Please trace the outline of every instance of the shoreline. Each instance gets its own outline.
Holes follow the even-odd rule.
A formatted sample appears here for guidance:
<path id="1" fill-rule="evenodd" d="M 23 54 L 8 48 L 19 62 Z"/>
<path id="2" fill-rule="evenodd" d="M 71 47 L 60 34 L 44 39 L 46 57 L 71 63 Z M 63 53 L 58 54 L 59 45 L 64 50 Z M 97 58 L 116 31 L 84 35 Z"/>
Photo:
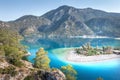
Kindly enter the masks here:
<path id="1" fill-rule="evenodd" d="M 68 51 L 67 55 L 65 56 L 65 60 L 72 62 L 99 62 L 107 60 L 115 59 L 120 58 L 120 55 L 115 54 L 111 54 L 99 55 L 87 56 L 83 55 L 79 55 L 75 54 L 75 51 L 71 50 L 72 51 Z"/>

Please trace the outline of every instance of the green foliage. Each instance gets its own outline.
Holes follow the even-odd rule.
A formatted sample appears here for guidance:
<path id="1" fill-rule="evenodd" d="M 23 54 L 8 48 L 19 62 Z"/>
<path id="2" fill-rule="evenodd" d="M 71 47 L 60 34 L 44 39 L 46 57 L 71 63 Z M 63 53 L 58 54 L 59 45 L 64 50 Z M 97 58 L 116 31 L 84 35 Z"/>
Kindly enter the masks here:
<path id="1" fill-rule="evenodd" d="M 0 56 L 5 56 L 5 53 L 4 48 L 1 44 L 0 46 Z"/>
<path id="2" fill-rule="evenodd" d="M 23 79 L 25 80 L 35 80 L 33 76 L 32 75 L 28 75 L 28 76 Z"/>
<path id="3" fill-rule="evenodd" d="M 5 68 L 3 69 L 4 68 L 0 68 L 0 74 L 10 74 L 11 76 L 15 76 L 17 74 L 17 70 L 16 72 L 15 67 L 11 66 L 9 66 Z"/>
<path id="4" fill-rule="evenodd" d="M 100 77 L 95 80 L 104 80 L 102 79 L 104 78 Z"/>
<path id="5" fill-rule="evenodd" d="M 6 56 L 10 58 L 14 58 L 21 59 L 22 57 L 22 53 L 17 49 L 19 48 L 13 47 L 8 47 L 8 46 L 4 48 L 5 53 L 5 57 Z"/>
<path id="6" fill-rule="evenodd" d="M 27 56 L 23 56 L 22 59 L 23 60 L 29 61 L 28 60 Z"/>
<path id="7" fill-rule="evenodd" d="M 0 28 L 0 56 L 5 58 L 9 63 L 19 67 L 23 65 L 23 63 L 19 60 L 21 60 L 25 53 L 25 50 L 24 45 L 23 47 L 20 43 L 20 41 L 22 38 L 17 32 L 8 30 L 9 29 Z"/>
<path id="8" fill-rule="evenodd" d="M 112 47 L 108 46 L 109 47 L 104 47 L 103 45 L 102 49 L 98 49 L 97 47 L 95 48 L 91 47 L 89 42 L 88 44 L 87 42 L 87 44 L 82 46 L 82 48 L 76 48 L 75 50 L 77 54 L 80 54 L 88 56 L 96 55 L 103 54 L 112 54 L 113 52 L 113 51 Z"/>
<path id="9" fill-rule="evenodd" d="M 71 65 L 66 65 L 68 66 L 63 66 L 62 65 L 61 70 L 66 76 L 67 80 L 76 80 L 76 77 L 77 73 Z"/>
<path id="10" fill-rule="evenodd" d="M 76 47 L 75 51 L 77 54 L 81 54 L 81 49 L 77 48 Z"/>
<path id="11" fill-rule="evenodd" d="M 13 47 L 5 46 L 4 50 L 5 52 L 6 59 L 9 63 L 19 67 L 23 66 L 23 63 L 20 61 L 23 55 L 23 53 L 22 52 L 17 49 L 19 48 Z"/>
<path id="12" fill-rule="evenodd" d="M 8 59 L 8 62 L 18 67 L 20 67 L 24 66 L 24 63 L 21 61 L 17 59 Z"/>
<path id="13" fill-rule="evenodd" d="M 51 67 L 49 67 L 50 60 L 47 55 L 47 52 L 42 48 L 40 48 L 38 52 L 37 51 L 36 56 L 34 64 L 36 68 L 38 68 L 47 70 Z"/>
<path id="14" fill-rule="evenodd" d="M 88 56 L 96 55 L 97 54 L 97 50 L 93 49 L 86 51 L 88 52 L 87 55 Z"/>

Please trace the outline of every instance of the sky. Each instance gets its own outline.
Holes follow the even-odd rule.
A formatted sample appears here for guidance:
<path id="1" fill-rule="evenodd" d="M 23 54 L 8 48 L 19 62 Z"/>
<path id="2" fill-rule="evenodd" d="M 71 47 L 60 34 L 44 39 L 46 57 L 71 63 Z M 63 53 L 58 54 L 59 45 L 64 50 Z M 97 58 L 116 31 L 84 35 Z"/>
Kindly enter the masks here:
<path id="1" fill-rule="evenodd" d="M 120 13 L 120 0 L 0 0 L 0 20 L 5 21 L 15 20 L 16 19 L 22 16 L 27 15 L 31 15 L 40 16 L 49 11 L 53 9 L 55 9 L 59 7 L 60 6 L 65 5 L 72 6 L 78 8 L 88 8 L 88 7 L 90 8 L 97 9 L 109 12 L 115 12 Z"/>

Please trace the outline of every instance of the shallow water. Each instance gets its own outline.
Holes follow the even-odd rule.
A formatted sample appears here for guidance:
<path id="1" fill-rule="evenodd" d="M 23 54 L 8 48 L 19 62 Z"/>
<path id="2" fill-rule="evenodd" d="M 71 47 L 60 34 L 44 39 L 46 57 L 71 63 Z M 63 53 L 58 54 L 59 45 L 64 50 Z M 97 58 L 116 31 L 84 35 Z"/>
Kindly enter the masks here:
<path id="1" fill-rule="evenodd" d="M 22 43 L 28 46 L 29 46 L 29 47 L 28 51 L 33 54 L 27 58 L 32 62 L 34 62 L 33 59 L 35 56 L 36 51 L 41 47 L 43 47 L 48 51 L 48 55 L 51 60 L 50 65 L 52 67 L 59 68 L 64 65 L 70 64 L 73 65 L 73 66 L 78 73 L 77 78 L 79 80 L 96 80 L 97 77 L 103 77 L 104 79 L 105 80 L 120 80 L 120 59 L 116 59 L 110 60 L 94 63 L 78 63 L 68 62 L 61 58 L 65 55 L 64 52 L 67 48 L 78 47 L 88 42 L 90 42 L 93 47 L 97 47 L 96 46 L 100 47 L 105 46 L 120 47 L 120 40 L 118 40 L 110 38 L 99 38 L 95 39 L 83 38 L 85 39 L 81 38 L 74 38 L 70 39 L 40 39 L 36 42 L 34 43 L 30 43 L 23 41 Z"/>

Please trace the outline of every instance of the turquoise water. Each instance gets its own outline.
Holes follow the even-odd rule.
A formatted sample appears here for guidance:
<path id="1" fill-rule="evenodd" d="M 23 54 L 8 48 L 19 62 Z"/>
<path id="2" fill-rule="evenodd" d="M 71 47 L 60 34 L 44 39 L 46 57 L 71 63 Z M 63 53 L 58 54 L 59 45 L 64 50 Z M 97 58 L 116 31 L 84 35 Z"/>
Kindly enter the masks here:
<path id="1" fill-rule="evenodd" d="M 67 62 L 59 58 L 59 55 L 55 55 L 58 53 L 60 54 L 61 53 L 57 51 L 53 53 L 53 51 L 57 49 L 61 50 L 65 48 L 75 47 L 79 47 L 84 44 L 88 42 L 90 42 L 93 47 L 99 46 L 98 47 L 106 46 L 110 46 L 120 48 L 120 40 L 118 40 L 110 38 L 99 38 L 95 39 L 85 38 L 87 39 L 79 38 L 74 38 L 70 39 L 37 39 L 39 40 L 33 43 L 30 43 L 25 41 L 21 42 L 29 47 L 28 51 L 33 54 L 27 58 L 32 62 L 34 62 L 33 59 L 35 56 L 35 54 L 40 47 L 44 47 L 46 51 L 47 50 L 48 51 L 48 55 L 51 60 L 50 65 L 52 67 L 59 68 L 64 65 L 71 64 L 78 73 L 77 78 L 77 80 L 96 80 L 96 78 L 101 77 L 105 78 L 103 79 L 106 80 L 120 80 L 120 59 L 116 59 L 105 61 L 100 62 L 96 63 L 79 63 Z"/>

